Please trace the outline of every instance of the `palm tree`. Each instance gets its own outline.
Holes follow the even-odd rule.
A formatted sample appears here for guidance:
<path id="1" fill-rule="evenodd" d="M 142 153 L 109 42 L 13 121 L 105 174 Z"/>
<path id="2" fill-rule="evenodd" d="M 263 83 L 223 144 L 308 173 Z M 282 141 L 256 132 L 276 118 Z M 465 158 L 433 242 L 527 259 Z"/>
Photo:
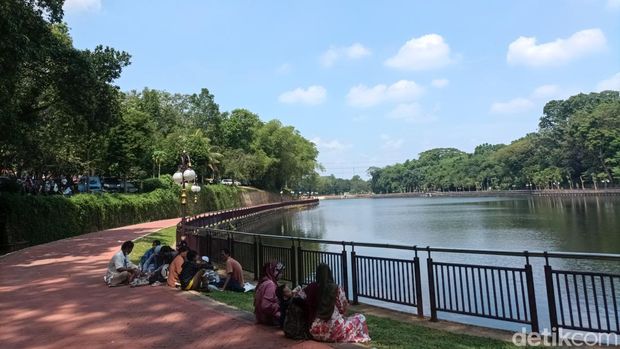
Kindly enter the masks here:
<path id="1" fill-rule="evenodd" d="M 161 168 L 161 163 L 167 155 L 166 152 L 159 150 L 155 150 L 152 155 L 152 159 L 156 164 L 158 167 L 158 178 L 160 178 Z"/>

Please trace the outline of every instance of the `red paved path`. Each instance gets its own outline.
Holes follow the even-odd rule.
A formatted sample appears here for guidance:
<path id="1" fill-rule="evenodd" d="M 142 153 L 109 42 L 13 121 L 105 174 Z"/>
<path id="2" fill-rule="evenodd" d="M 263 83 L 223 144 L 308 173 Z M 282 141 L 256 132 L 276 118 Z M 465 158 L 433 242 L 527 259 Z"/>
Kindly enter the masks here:
<path id="1" fill-rule="evenodd" d="M 300 342 L 286 339 L 280 331 L 253 324 L 247 317 L 226 309 L 216 302 L 165 287 L 149 287 L 132 288 L 126 287 L 108 288 L 103 281 L 107 263 L 123 242 L 178 223 L 177 218 L 119 228 L 89 234 L 28 248 L 0 258 L 0 348 L 87 348 L 288 348 L 329 348 L 324 344 L 311 341 Z"/>

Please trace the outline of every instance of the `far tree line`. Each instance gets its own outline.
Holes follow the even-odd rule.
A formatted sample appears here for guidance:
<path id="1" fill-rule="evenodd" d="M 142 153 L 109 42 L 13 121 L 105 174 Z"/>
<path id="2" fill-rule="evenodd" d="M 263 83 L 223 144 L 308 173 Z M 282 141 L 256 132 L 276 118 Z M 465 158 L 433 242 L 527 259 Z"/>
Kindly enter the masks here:
<path id="1" fill-rule="evenodd" d="M 438 148 L 421 152 L 418 158 L 384 167 L 371 167 L 368 171 L 371 191 L 375 193 L 390 193 L 443 190 L 453 191 L 484 190 L 602 188 L 615 185 L 620 177 L 620 97 L 618 91 L 604 91 L 599 93 L 579 94 L 564 100 L 552 100 L 545 105 L 540 119 L 538 132 L 531 133 L 508 144 L 483 144 L 476 147 L 472 154 L 453 148 Z"/>

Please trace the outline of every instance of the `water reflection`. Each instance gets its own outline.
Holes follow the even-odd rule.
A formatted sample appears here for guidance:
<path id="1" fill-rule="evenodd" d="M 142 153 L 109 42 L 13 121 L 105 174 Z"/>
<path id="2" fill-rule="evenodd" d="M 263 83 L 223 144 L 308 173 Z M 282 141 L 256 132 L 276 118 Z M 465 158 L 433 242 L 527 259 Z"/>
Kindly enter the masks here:
<path id="1" fill-rule="evenodd" d="M 308 210 L 290 210 L 271 216 L 254 226 L 247 227 L 248 231 L 269 234 L 343 241 L 352 241 L 441 247 L 525 251 L 553 251 L 607 253 L 620 253 L 620 197 L 579 197 L 575 198 L 423 198 L 367 199 L 322 201 L 319 206 Z M 526 259 L 522 257 L 511 257 L 434 253 L 434 261 L 491 265 L 523 268 Z M 620 266 L 618 262 L 560 259 L 552 259 L 551 264 L 556 269 L 620 273 Z M 532 258 L 533 272 L 541 322 L 546 322 L 548 314 L 546 308 L 542 258 Z M 357 247 L 356 251 L 361 255 L 401 258 L 411 260 L 414 255 L 412 251 Z M 311 244 L 304 248 L 340 253 L 342 246 Z M 426 268 L 426 252 L 421 252 L 422 270 Z M 443 318 L 463 321 L 460 316 L 450 315 Z M 478 324 L 489 325 L 488 320 L 476 319 Z M 425 303 L 428 299 L 427 288 L 423 287 Z M 401 305 L 386 305 L 392 308 L 403 310 Z M 427 285 L 426 276 L 423 272 L 423 285 Z M 514 329 L 514 324 L 499 327 Z"/>

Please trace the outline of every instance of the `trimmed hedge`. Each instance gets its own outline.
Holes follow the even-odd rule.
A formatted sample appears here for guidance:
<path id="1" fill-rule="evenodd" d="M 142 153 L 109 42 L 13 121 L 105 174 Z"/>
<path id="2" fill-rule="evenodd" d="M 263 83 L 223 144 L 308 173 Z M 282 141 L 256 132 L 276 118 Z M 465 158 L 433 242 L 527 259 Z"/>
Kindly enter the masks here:
<path id="1" fill-rule="evenodd" d="M 68 198 L 60 196 L 35 196 L 5 193 L 0 193 L 0 249 L 9 249 L 11 245 L 18 244 L 25 241 L 31 246 L 82 234 L 111 228 L 167 218 L 179 217 L 181 209 L 179 202 L 180 189 L 176 186 L 168 189 L 157 189 L 152 192 L 143 194 L 81 194 Z M 187 215 L 241 206 L 240 192 L 239 188 L 220 185 L 203 186 L 198 198 L 198 202 L 194 204 L 194 194 L 188 190 Z"/>
<path id="2" fill-rule="evenodd" d="M 168 175 L 164 175 L 159 178 L 148 178 L 142 182 L 142 191 L 146 193 L 151 192 L 157 189 L 169 189 L 175 185 L 172 179 L 172 176 Z"/>

